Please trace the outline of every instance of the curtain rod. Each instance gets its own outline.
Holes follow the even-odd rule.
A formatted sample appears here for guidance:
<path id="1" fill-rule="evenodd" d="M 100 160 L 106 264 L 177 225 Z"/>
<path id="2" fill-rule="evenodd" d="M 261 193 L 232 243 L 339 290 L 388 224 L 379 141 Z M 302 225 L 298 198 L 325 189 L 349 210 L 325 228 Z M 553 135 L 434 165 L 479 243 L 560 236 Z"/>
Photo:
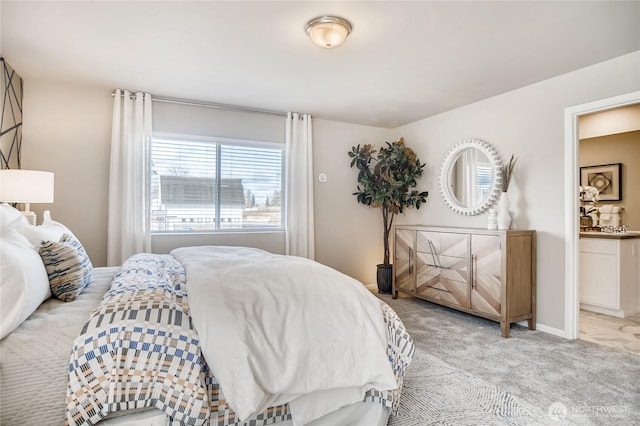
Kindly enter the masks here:
<path id="1" fill-rule="evenodd" d="M 175 98 L 163 97 L 151 95 L 153 101 L 193 106 L 197 106 L 217 109 L 233 111 L 256 113 L 266 114 L 280 116 L 287 116 L 287 112 L 283 112 L 268 110 L 245 107 L 201 101 L 197 101 Z M 115 96 L 115 89 L 112 93 L 112 96 Z"/>

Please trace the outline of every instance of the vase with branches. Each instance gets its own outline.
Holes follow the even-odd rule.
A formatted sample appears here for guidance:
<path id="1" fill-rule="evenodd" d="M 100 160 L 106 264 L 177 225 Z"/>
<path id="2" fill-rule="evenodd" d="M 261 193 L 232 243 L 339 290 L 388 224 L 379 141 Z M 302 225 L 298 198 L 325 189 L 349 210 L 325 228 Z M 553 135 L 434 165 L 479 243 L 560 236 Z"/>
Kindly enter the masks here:
<path id="1" fill-rule="evenodd" d="M 404 138 L 392 143 L 387 142 L 378 152 L 369 144 L 355 146 L 347 153 L 351 159 L 351 167 L 355 167 L 359 170 L 357 179 L 358 183 L 357 191 L 352 194 L 356 196 L 358 202 L 367 206 L 380 209 L 382 218 L 384 252 L 382 266 L 388 270 L 387 277 L 391 278 L 391 269 L 389 241 L 392 227 L 395 216 L 404 212 L 405 208 L 415 207 L 417 210 L 427 200 L 428 192 L 414 189 L 425 168 L 425 163 L 421 163 L 413 150 L 405 145 Z M 380 292 L 386 293 L 391 291 L 390 281 L 381 283 L 381 274 L 378 272 L 378 285 Z"/>

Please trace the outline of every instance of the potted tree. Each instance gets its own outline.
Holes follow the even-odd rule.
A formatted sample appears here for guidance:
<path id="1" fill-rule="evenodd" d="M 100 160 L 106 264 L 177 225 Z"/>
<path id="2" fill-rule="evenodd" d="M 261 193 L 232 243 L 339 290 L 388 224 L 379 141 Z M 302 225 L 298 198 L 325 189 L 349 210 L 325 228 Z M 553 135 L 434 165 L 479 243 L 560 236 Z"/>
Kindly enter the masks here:
<path id="1" fill-rule="evenodd" d="M 354 146 L 348 154 L 351 159 L 351 167 L 355 167 L 359 170 L 357 191 L 353 193 L 357 198 L 358 202 L 373 208 L 380 208 L 382 215 L 384 252 L 383 263 L 377 265 L 377 280 L 379 293 L 391 293 L 392 267 L 390 260 L 389 238 L 395 215 L 403 212 L 405 208 L 412 207 L 419 209 L 420 205 L 426 202 L 428 191 L 420 192 L 412 188 L 416 187 L 418 178 L 422 176 L 425 164 L 420 162 L 413 150 L 405 146 L 404 139 L 400 139 L 392 143 L 386 142 L 386 146 L 381 148 L 378 153 L 370 144 Z"/>

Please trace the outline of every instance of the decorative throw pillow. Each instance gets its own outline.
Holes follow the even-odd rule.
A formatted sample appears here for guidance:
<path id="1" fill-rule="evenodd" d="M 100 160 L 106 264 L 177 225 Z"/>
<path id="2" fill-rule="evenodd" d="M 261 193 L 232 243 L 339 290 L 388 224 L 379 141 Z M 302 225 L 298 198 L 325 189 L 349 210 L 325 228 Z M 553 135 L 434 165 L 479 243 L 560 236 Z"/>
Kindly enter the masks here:
<path id="1" fill-rule="evenodd" d="M 57 298 L 66 302 L 73 301 L 90 282 L 92 277 L 93 266 L 83 246 L 77 239 L 73 238 L 68 234 L 63 234 L 59 242 L 47 241 L 42 242 L 39 251 L 46 269 L 52 294 Z"/>

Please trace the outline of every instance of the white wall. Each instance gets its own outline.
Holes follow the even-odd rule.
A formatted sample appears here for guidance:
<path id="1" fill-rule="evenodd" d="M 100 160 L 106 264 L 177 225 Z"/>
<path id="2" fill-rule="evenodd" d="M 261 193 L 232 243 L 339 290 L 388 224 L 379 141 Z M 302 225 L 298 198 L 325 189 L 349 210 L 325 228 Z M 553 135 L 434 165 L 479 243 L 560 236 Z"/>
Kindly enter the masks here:
<path id="1" fill-rule="evenodd" d="M 106 265 L 106 253 L 109 149 L 111 130 L 112 101 L 111 90 L 85 86 L 32 80 L 24 80 L 22 165 L 23 169 L 47 170 L 55 173 L 55 197 L 53 204 L 34 204 L 32 208 L 41 220 L 43 210 L 50 209 L 53 218 L 68 226 L 78 237 L 85 247 L 94 265 L 101 266 Z"/>
<path id="2" fill-rule="evenodd" d="M 379 147 L 386 141 L 390 141 L 391 130 L 380 128 L 347 124 L 324 120 L 313 120 L 315 190 L 316 260 L 333 267 L 369 285 L 376 285 L 376 264 L 383 262 L 383 250 L 382 239 L 383 229 L 381 212 L 358 203 L 353 193 L 357 186 L 357 170 L 349 167 L 351 158 L 347 156 L 352 146 L 369 143 Z M 320 183 L 317 178 L 319 173 L 327 174 L 327 183 Z"/>

